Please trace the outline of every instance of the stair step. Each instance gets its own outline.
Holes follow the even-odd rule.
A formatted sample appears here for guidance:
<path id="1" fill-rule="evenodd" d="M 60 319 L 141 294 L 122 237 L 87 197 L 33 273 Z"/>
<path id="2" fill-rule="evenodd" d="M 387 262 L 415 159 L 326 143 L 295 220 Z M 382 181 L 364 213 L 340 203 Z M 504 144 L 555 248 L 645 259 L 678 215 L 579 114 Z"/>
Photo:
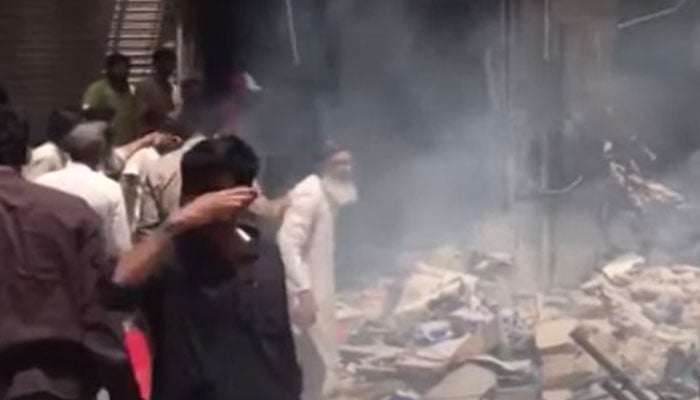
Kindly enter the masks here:
<path id="1" fill-rule="evenodd" d="M 130 4 L 128 5 L 135 4 L 147 4 L 162 5 L 162 1 L 158 0 L 126 0 L 128 1 L 123 1 L 119 3 L 122 4 Z"/>
<path id="2" fill-rule="evenodd" d="M 116 45 L 112 48 L 118 48 L 121 53 L 126 54 L 138 54 L 139 56 L 147 54 L 150 58 L 153 51 L 153 45 L 147 45 L 136 47 L 130 46 Z"/>
<path id="3" fill-rule="evenodd" d="M 163 11 L 158 7 L 130 7 L 125 9 L 118 8 L 114 10 L 114 15 L 125 14 L 145 14 L 152 13 L 157 14 Z"/>
<path id="4" fill-rule="evenodd" d="M 108 41 L 109 44 L 113 47 L 118 47 L 127 49 L 140 50 L 155 46 L 157 43 L 157 37 L 154 37 L 150 40 L 135 41 L 127 42 L 121 41 L 117 39 Z"/>
<path id="5" fill-rule="evenodd" d="M 120 19 L 111 21 L 114 23 L 125 22 L 141 22 L 160 23 L 160 15 L 158 14 L 148 13 L 150 14 L 126 14 Z"/>
<path id="6" fill-rule="evenodd" d="M 122 41 L 116 40 L 110 40 L 107 42 L 109 46 L 113 47 L 117 47 L 126 49 L 139 50 L 151 48 L 157 45 L 158 41 L 154 38 L 154 39 L 146 41 L 141 41 L 137 43 L 126 43 Z"/>
<path id="7" fill-rule="evenodd" d="M 129 48 L 141 48 L 145 46 L 150 46 L 157 40 L 157 36 L 152 36 L 147 39 L 133 39 L 115 38 L 108 40 L 113 46 L 117 46 Z"/>
<path id="8" fill-rule="evenodd" d="M 132 56 L 141 57 L 145 57 L 146 55 L 150 58 L 154 48 L 152 45 L 143 46 L 139 47 L 129 47 L 121 46 L 111 43 L 110 44 L 110 49 L 117 50 L 121 53 Z"/>
<path id="9" fill-rule="evenodd" d="M 149 34 L 142 31 L 137 31 L 131 32 L 127 31 L 123 31 L 118 35 L 110 34 L 108 38 L 113 41 L 116 40 L 153 40 L 157 38 L 157 35 Z"/>
<path id="10" fill-rule="evenodd" d="M 114 10 L 118 12 L 122 11 L 141 10 L 162 10 L 162 6 L 158 4 L 119 4 L 115 6 Z"/>
<path id="11" fill-rule="evenodd" d="M 149 27 L 146 29 L 139 27 L 135 27 L 131 25 L 126 27 L 122 26 L 121 28 L 117 27 L 112 27 L 110 30 L 110 35 L 117 37 L 117 30 L 120 36 L 125 34 L 129 35 L 138 34 L 146 34 L 155 35 L 150 32 L 156 31 L 159 26 L 150 25 L 146 25 Z"/>
<path id="12" fill-rule="evenodd" d="M 160 21 L 137 21 L 139 22 L 131 21 L 125 21 L 121 27 L 121 31 L 127 31 L 136 32 L 146 30 L 155 30 L 159 29 L 159 25 Z"/>
<path id="13" fill-rule="evenodd" d="M 152 61 L 152 54 L 155 47 L 146 47 L 139 49 L 134 49 L 124 48 L 117 46 L 110 46 L 109 51 L 112 52 L 117 51 L 122 54 L 131 58 L 133 63 L 140 64 L 146 64 L 150 65 Z"/>
<path id="14" fill-rule="evenodd" d="M 160 13 L 147 12 L 149 13 L 127 13 L 123 15 L 122 21 L 141 21 L 160 22 Z"/>
<path id="15" fill-rule="evenodd" d="M 118 45 L 122 45 L 126 47 L 141 47 L 144 45 L 151 45 L 158 41 L 159 35 L 151 35 L 147 38 L 139 39 L 126 39 L 115 36 L 109 38 L 108 42 L 114 46 Z"/>
<path id="16" fill-rule="evenodd" d="M 129 0 L 127 1 L 117 1 L 116 6 L 117 7 L 142 6 L 147 5 L 159 6 L 162 6 L 162 1 L 156 0 Z"/>
<path id="17" fill-rule="evenodd" d="M 131 24 L 135 23 L 138 24 L 145 23 L 153 25 L 158 24 L 161 22 L 160 18 L 152 16 L 148 16 L 148 18 L 144 17 L 134 17 L 127 15 L 123 19 L 119 20 L 113 20 L 111 24 Z"/>
<path id="18" fill-rule="evenodd" d="M 117 47 L 121 53 L 133 59 L 133 63 L 140 62 L 140 58 L 146 63 L 150 65 L 152 56 L 152 50 L 150 49 L 137 50 L 120 48 Z"/>

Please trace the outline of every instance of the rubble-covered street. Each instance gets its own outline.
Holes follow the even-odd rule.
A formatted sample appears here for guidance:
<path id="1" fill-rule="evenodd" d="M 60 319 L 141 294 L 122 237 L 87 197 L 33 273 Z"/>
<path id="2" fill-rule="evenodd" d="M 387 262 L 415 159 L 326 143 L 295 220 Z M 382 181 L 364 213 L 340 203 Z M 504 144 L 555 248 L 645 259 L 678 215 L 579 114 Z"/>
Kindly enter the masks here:
<path id="1" fill-rule="evenodd" d="M 512 399 L 596 399 L 613 398 L 622 390 L 624 398 L 635 398 L 635 390 L 650 398 L 691 398 L 696 396 L 695 368 L 700 317 L 700 268 L 684 265 L 650 265 L 637 255 L 625 255 L 600 268 L 577 290 L 553 290 L 542 293 L 511 293 L 507 281 L 515 266 L 509 256 L 446 247 L 437 250 L 416 265 L 411 275 L 401 282 L 387 280 L 361 291 L 345 294 L 338 310 L 342 328 L 339 332 L 345 343 L 341 350 L 347 377 L 341 399 Z"/>

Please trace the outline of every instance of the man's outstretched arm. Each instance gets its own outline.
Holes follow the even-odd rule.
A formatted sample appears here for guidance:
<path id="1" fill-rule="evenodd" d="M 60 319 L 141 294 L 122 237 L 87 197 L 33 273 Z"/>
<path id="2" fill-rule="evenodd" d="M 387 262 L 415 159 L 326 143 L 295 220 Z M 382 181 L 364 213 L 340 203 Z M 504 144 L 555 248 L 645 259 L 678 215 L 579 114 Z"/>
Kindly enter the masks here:
<path id="1" fill-rule="evenodd" d="M 167 258 L 172 245 L 172 239 L 180 234 L 217 221 L 225 220 L 247 208 L 255 198 L 256 194 L 255 190 L 247 187 L 241 187 L 202 195 L 173 214 L 162 228 L 147 236 L 130 250 L 122 254 L 113 277 L 113 283 L 119 287 L 134 288 L 142 286 L 154 275 Z"/>

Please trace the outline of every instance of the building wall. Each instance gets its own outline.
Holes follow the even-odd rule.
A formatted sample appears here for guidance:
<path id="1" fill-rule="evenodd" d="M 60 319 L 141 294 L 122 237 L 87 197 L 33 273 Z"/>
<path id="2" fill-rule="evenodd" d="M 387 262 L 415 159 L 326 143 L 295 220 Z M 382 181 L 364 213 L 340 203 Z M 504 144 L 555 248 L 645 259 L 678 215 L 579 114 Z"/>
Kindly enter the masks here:
<path id="1" fill-rule="evenodd" d="M 0 64 L 0 84 L 6 86 L 15 106 L 23 111 L 31 122 L 33 139 L 37 141 L 43 140 L 46 115 L 52 107 L 68 105 L 80 106 L 82 92 L 87 84 L 99 75 L 107 41 L 107 36 L 114 0 L 6 0 L 0 8 L 0 24 L 3 28 L 0 34 L 0 53 L 2 57 Z"/>

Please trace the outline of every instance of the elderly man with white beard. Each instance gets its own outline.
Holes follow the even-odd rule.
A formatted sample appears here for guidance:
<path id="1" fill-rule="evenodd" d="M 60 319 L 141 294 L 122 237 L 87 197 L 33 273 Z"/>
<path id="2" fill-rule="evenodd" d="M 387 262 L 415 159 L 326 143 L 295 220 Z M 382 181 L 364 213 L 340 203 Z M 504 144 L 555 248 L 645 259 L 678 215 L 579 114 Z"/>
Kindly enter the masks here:
<path id="1" fill-rule="evenodd" d="M 336 342 L 334 240 L 336 215 L 340 208 L 357 201 L 358 193 L 352 177 L 353 161 L 351 152 L 334 144 L 328 144 L 324 150 L 320 171 L 303 180 L 289 194 L 290 204 L 285 214 L 278 235 L 278 240 L 286 270 L 288 293 L 291 297 L 290 306 L 298 358 L 303 374 L 302 400 L 320 400 L 332 393 L 337 382 L 336 370 L 339 363 L 338 346 Z"/>

